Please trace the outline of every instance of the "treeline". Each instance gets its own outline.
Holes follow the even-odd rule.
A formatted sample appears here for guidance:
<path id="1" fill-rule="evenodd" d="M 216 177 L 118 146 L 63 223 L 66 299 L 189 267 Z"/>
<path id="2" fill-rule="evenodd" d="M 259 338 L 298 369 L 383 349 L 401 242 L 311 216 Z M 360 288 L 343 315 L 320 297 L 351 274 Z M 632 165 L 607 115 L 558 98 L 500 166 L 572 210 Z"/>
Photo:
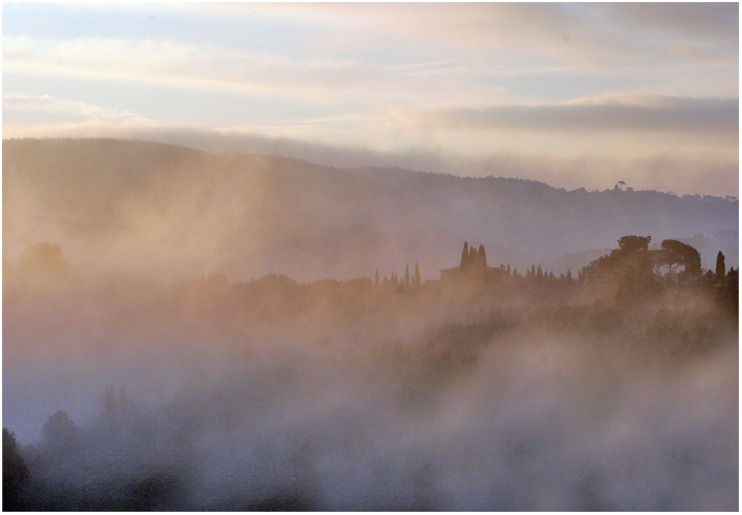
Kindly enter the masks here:
<path id="1" fill-rule="evenodd" d="M 496 243 L 523 274 L 531 256 L 564 255 L 591 248 L 612 246 L 606 234 L 661 234 L 686 235 L 738 229 L 738 202 L 710 198 L 682 197 L 651 191 L 563 191 L 538 182 L 512 179 L 444 177 L 432 174 L 334 169 L 276 157 L 252 155 L 221 156 L 171 146 L 131 141 L 95 140 L 19 140 L 3 146 L 6 212 L 7 254 L 19 255 L 29 235 L 55 234 L 65 251 L 95 253 L 95 260 L 84 254 L 89 268 L 122 261 L 146 266 L 169 278 L 195 275 L 210 266 L 235 278 L 264 273 L 263 263 L 272 262 L 294 278 L 313 278 L 336 275 L 346 277 L 372 273 L 377 265 L 391 269 L 393 256 L 403 253 L 405 261 L 419 259 L 421 268 L 445 262 L 450 248 L 461 244 L 454 235 L 476 235 L 482 241 Z M 156 233 L 163 239 L 149 249 L 145 244 Z M 426 255 L 414 255 L 414 248 L 426 248 Z M 728 262 L 738 263 L 726 248 Z M 119 242 L 114 246 L 101 244 L 106 241 Z M 371 256 L 381 256 L 375 265 Z"/>
<path id="2" fill-rule="evenodd" d="M 325 279 L 302 284 L 283 274 L 270 274 L 254 280 L 230 282 L 224 275 L 216 273 L 201 278 L 177 280 L 169 284 L 148 280 L 131 279 L 125 272 L 111 273 L 92 280 L 78 276 L 57 245 L 49 243 L 34 244 L 22 254 L 16 267 L 4 262 L 4 290 L 13 303 L 34 294 L 64 289 L 89 294 L 91 289 L 97 290 L 98 301 L 109 308 L 130 302 L 140 306 L 153 301 L 161 311 L 172 313 L 183 310 L 190 313 L 216 311 L 222 314 L 245 315 L 247 310 L 261 317 L 282 316 L 324 306 L 330 311 L 368 310 L 378 306 L 382 310 L 392 305 L 420 302 L 431 304 L 448 302 L 453 297 L 475 297 L 499 302 L 523 294 L 533 303 L 569 302 L 577 298 L 620 302 L 660 294 L 669 288 L 689 288 L 706 292 L 732 315 L 738 310 L 738 269 L 725 267 L 725 254 L 718 252 L 715 270 L 702 270 L 699 252 L 691 246 L 676 240 L 664 240 L 659 248 L 650 249 L 651 236 L 630 235 L 618 239 L 618 248 L 579 269 L 575 278 L 570 270 L 558 275 L 540 265 L 533 265 L 522 272 L 508 264 L 489 269 L 491 273 L 485 277 L 461 275 L 456 281 L 424 280 L 418 263 L 405 266 L 404 272 L 375 272 L 373 280 L 366 278 L 343 280 Z M 465 245 L 461 265 L 486 263 L 484 247 L 467 249 Z"/>
<path id="3" fill-rule="evenodd" d="M 498 360 L 522 347 L 556 339 L 579 355 L 581 349 L 599 356 L 591 365 L 627 359 L 632 370 L 652 364 L 686 363 L 737 341 L 738 270 L 726 268 L 721 252 L 714 271 L 701 270 L 693 248 L 665 240 L 659 249 L 650 250 L 650 237 L 629 236 L 619 239 L 617 249 L 580 270 L 577 277 L 559 276 L 534 265 L 522 274 L 506 265 L 495 269 L 494 281 L 443 284 L 439 281 L 424 281 L 418 264 L 390 277 L 344 281 L 329 280 L 301 283 L 282 275 L 270 275 L 246 282 L 232 282 L 218 274 L 166 284 L 133 280 L 123 275 L 103 277 L 90 288 L 76 276 L 59 247 L 47 243 L 30 248 L 4 281 L 8 314 L 25 302 L 35 314 L 43 310 L 46 302 L 55 303 L 50 310 L 75 327 L 88 327 L 90 320 L 79 318 L 90 312 L 94 323 L 119 331 L 119 327 L 154 326 L 150 321 L 199 330 L 210 351 L 217 342 L 205 328 L 236 334 L 227 383 L 208 387 L 151 408 L 140 406 L 122 386 L 101 391 L 99 411 L 88 423 L 78 425 L 61 409 L 50 415 L 41 428 L 41 441 L 21 446 L 9 428 L 3 430 L 3 509 L 8 510 L 280 510 L 322 509 L 311 490 L 312 456 L 302 441 L 272 459 L 281 460 L 284 484 L 260 490 L 261 480 L 276 472 L 268 467 L 249 472 L 254 476 L 226 495 L 206 493 L 207 478 L 228 473 L 220 469 L 222 456 L 197 447 L 204 435 L 231 435 L 240 427 L 253 436 L 281 397 L 307 389 L 302 370 L 327 371 L 316 364 L 339 354 L 337 368 L 355 380 L 367 376 L 370 384 L 384 384 L 384 399 L 394 399 L 405 413 L 434 404 L 446 391 L 487 359 Z M 240 362 L 241 352 L 269 332 L 252 332 L 256 327 L 295 330 L 293 343 L 307 351 L 297 369 L 269 368 L 264 377 L 251 377 L 257 357 Z M 194 348 L 175 340 L 171 357 L 186 354 Z M 250 448 L 265 446 L 269 454 L 273 433 L 264 429 L 263 439 Z M 271 345 L 269 337 L 263 348 L 243 355 L 254 357 Z M 476 249 L 477 262 L 482 267 L 483 250 Z M 327 346 L 332 338 L 342 341 L 343 346 Z M 144 339 L 144 346 L 165 344 Z M 378 508 L 390 508 L 379 500 Z"/>
<path id="4" fill-rule="evenodd" d="M 724 253 L 718 251 L 715 270 L 704 271 L 701 266 L 700 254 L 694 247 L 680 241 L 667 239 L 662 241 L 659 249 L 650 250 L 651 236 L 642 236 L 630 235 L 618 239 L 618 248 L 592 262 L 580 271 L 579 281 L 587 290 L 604 291 L 607 287 L 611 287 L 616 301 L 630 301 L 640 297 L 660 293 L 668 287 L 698 289 L 711 295 L 728 313 L 736 315 L 738 311 L 738 269 L 732 268 L 726 270 Z"/>

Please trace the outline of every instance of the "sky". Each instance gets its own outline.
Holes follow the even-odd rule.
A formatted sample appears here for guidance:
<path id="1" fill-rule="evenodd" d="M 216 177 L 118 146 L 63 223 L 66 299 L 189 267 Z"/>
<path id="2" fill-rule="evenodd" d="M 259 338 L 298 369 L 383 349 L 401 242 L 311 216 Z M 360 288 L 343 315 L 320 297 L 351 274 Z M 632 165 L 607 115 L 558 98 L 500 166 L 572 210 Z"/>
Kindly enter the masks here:
<path id="1" fill-rule="evenodd" d="M 119 137 L 171 142 L 216 151 L 244 151 L 287 155 L 336 166 L 389 166 L 470 176 L 502 176 L 538 180 L 559 188 L 604 190 L 623 180 L 629 187 L 687 194 L 739 195 L 739 24 L 737 3 L 619 3 L 571 4 L 497 3 L 167 4 L 74 4 L 2 3 L 3 137 Z"/>

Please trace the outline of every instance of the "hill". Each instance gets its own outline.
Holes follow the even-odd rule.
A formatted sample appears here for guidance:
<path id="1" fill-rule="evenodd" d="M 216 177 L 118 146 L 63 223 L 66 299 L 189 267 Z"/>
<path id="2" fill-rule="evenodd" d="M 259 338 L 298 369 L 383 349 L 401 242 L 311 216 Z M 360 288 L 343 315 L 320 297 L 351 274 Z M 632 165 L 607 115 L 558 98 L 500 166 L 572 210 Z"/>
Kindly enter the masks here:
<path id="1" fill-rule="evenodd" d="M 490 263 L 507 262 L 520 268 L 539 263 L 554 267 L 578 261 L 561 257 L 594 249 L 612 248 L 619 237 L 628 234 L 651 235 L 656 243 L 666 238 L 691 238 L 696 235 L 724 245 L 728 265 L 737 266 L 738 201 L 708 196 L 680 196 L 652 191 L 567 191 L 534 181 L 497 177 L 473 178 L 402 170 L 365 168 L 339 169 L 281 157 L 249 154 L 218 155 L 168 144 L 108 139 L 4 140 L 3 145 L 3 239 L 6 261 L 13 264 L 26 246 L 43 240 L 60 244 L 70 261 L 89 270 L 121 269 L 129 273 L 153 273 L 163 277 L 224 272 L 235 280 L 277 271 L 304 280 L 326 277 L 342 278 L 403 270 L 406 262 L 419 261 L 424 278 L 437 278 L 439 269 L 455 265 L 464 239 L 487 245 Z M 702 252 L 706 269 L 714 266 L 707 258 L 719 248 Z"/>

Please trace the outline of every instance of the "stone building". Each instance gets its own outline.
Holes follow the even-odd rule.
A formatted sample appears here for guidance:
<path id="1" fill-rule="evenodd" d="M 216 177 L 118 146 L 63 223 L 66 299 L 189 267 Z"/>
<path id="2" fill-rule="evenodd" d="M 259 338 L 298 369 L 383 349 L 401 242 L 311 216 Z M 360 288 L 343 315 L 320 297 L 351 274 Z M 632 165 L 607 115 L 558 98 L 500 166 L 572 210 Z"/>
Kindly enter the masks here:
<path id="1" fill-rule="evenodd" d="M 495 268 L 487 266 L 487 259 L 485 250 L 482 244 L 477 250 L 472 244 L 471 248 L 466 241 L 462 251 L 460 265 L 457 267 L 446 269 L 440 271 L 442 283 L 449 283 L 465 281 L 469 281 L 486 282 L 496 280 L 508 273 L 501 267 Z"/>

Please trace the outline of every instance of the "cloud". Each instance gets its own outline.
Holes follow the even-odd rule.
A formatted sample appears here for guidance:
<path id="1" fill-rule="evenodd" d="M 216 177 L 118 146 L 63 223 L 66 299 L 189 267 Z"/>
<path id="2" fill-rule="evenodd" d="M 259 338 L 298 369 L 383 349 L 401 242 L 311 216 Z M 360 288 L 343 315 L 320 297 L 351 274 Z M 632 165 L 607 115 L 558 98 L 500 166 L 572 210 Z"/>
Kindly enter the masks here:
<path id="1" fill-rule="evenodd" d="M 608 13 L 619 20 L 640 27 L 646 27 L 653 30 L 660 29 L 683 36 L 702 38 L 718 43 L 737 45 L 739 34 L 739 6 L 734 3 L 626 3 L 605 4 Z"/>
<path id="2" fill-rule="evenodd" d="M 32 95 L 21 93 L 3 93 L 3 114 L 6 116 L 13 113 L 30 113 L 42 115 L 63 115 L 74 118 L 81 117 L 85 119 L 89 118 L 107 120 L 123 120 L 144 122 L 145 118 L 130 111 L 65 99 L 60 99 L 47 95 Z"/>
<path id="3" fill-rule="evenodd" d="M 626 152 L 602 153 L 588 147 L 571 156 L 550 152 L 538 152 L 509 149 L 492 150 L 477 156 L 448 147 L 431 146 L 422 143 L 415 145 L 400 145 L 392 150 L 384 151 L 361 145 L 342 145 L 294 136 L 270 136 L 249 127 L 225 127 L 203 128 L 175 124 L 143 123 L 133 121 L 113 122 L 90 120 L 80 123 L 39 125 L 34 127 L 4 127 L 4 137 L 107 137 L 135 139 L 171 143 L 217 153 L 224 152 L 258 153 L 291 157 L 334 167 L 388 167 L 469 176 L 497 176 L 522 178 L 544 182 L 558 188 L 574 189 L 584 187 L 590 190 L 611 188 L 619 179 L 636 189 L 652 189 L 682 193 L 722 195 L 737 195 L 739 187 L 738 152 L 720 152 L 712 147 L 658 147 L 645 154 Z"/>
<path id="4" fill-rule="evenodd" d="M 472 57 L 485 58 L 514 52 L 517 60 L 529 55 L 575 63 L 581 62 L 602 63 L 611 60 L 641 59 L 726 60 L 736 66 L 737 44 L 736 28 L 738 15 L 734 4 L 555 4 L 511 3 L 395 4 L 332 4 L 299 4 L 267 6 L 263 10 L 307 22 L 330 24 L 334 31 L 342 33 L 344 41 L 352 45 L 354 40 L 363 47 L 375 39 L 378 45 L 397 45 L 404 40 L 419 48 L 433 49 L 441 53 L 467 51 Z M 686 42 L 686 52 L 677 52 L 678 41 Z"/>
<path id="5" fill-rule="evenodd" d="M 321 78 L 368 81 L 373 79 L 374 73 L 370 71 L 360 72 L 358 64 L 350 60 L 317 59 L 311 62 L 297 62 L 284 55 L 262 52 L 233 50 L 217 44 L 197 45 L 150 39 L 137 41 L 114 38 L 81 37 L 68 40 L 20 37 L 4 37 L 3 59 L 4 69 L 48 73 L 64 73 L 81 76 L 123 78 L 142 80 L 176 81 L 183 86 L 212 88 L 218 85 L 231 88 L 256 89 L 280 86 L 284 88 L 297 89 L 316 82 Z M 300 84 L 284 82 L 288 77 L 297 80 Z"/>
<path id="6" fill-rule="evenodd" d="M 165 39 L 128 40 L 110 37 L 80 37 L 62 40 L 13 35 L 3 37 L 4 70 L 163 82 L 169 86 L 266 94 L 288 94 L 321 102 L 338 101 L 338 90 L 349 96 L 385 92 L 385 102 L 397 98 L 480 98 L 498 93 L 499 84 L 490 84 L 497 78 L 534 73 L 543 76 L 571 73 L 575 76 L 610 75 L 678 82 L 691 65 L 714 66 L 737 71 L 736 28 L 729 20 L 737 18 L 733 7 L 714 4 L 645 6 L 486 3 L 478 4 L 327 4 L 172 5 L 164 8 L 147 5 L 132 8 L 145 11 L 176 10 L 199 21 L 201 29 L 214 26 L 214 35 L 208 44 L 196 43 L 177 31 L 159 35 Z M 225 31 L 230 37 L 220 37 L 220 24 L 249 19 L 266 34 L 257 39 L 240 34 L 232 25 Z M 656 78 L 656 66 L 663 67 L 660 79 Z"/>
<path id="7" fill-rule="evenodd" d="M 482 96 L 504 100 L 516 97 L 507 94 L 501 85 L 469 84 L 465 76 L 467 68 L 451 61 L 375 64 L 347 57 L 329 55 L 291 56 L 266 50 L 230 48 L 216 43 L 199 45 L 152 39 L 137 41 L 115 38 L 82 37 L 66 40 L 20 36 L 6 36 L 3 40 L 3 69 L 10 72 L 73 76 L 87 79 L 132 80 L 160 84 L 171 87 L 243 94 L 257 94 L 270 97 L 282 96 L 293 102 L 305 102 L 316 105 L 355 101 L 361 96 L 367 102 L 380 102 L 378 91 L 386 91 L 382 102 L 408 102 L 434 101 L 442 97 L 461 99 Z"/>
<path id="8" fill-rule="evenodd" d="M 739 105 L 737 98 L 687 98 L 640 95 L 610 95 L 575 100 L 566 103 L 529 106 L 517 105 L 500 105 L 477 109 L 464 107 L 424 110 L 412 115 L 413 124 L 443 127 L 459 130 L 519 131 L 552 132 L 566 131 L 587 132 L 602 131 L 633 132 L 689 133 L 701 136 L 709 134 L 736 136 L 738 131 Z"/>

